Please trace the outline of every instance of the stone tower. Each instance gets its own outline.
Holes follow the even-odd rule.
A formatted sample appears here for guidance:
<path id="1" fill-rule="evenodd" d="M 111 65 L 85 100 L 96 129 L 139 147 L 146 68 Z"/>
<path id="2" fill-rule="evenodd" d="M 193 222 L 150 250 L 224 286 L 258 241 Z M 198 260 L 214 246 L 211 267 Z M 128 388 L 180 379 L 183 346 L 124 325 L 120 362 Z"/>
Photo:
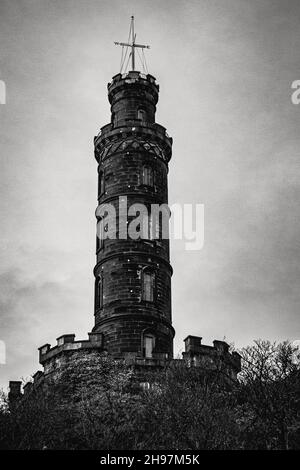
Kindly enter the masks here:
<path id="1" fill-rule="evenodd" d="M 171 282 L 172 270 L 169 257 L 169 237 L 165 230 L 166 212 L 169 223 L 168 192 L 168 166 L 172 153 L 172 139 L 168 135 L 165 128 L 155 122 L 155 116 L 159 87 L 154 77 L 134 70 L 124 74 L 117 74 L 108 85 L 108 97 L 111 107 L 111 122 L 103 127 L 94 139 L 95 157 L 98 163 L 98 206 L 96 210 L 97 223 L 95 281 L 95 324 L 87 339 L 75 341 L 75 334 L 70 333 L 59 336 L 56 345 L 44 344 L 39 348 L 39 361 L 44 371 L 37 371 L 33 376 L 33 382 L 29 382 L 22 388 L 25 395 L 47 383 L 48 379 L 55 378 L 63 365 L 71 361 L 74 355 L 84 355 L 94 352 L 122 360 L 130 366 L 135 364 L 138 368 L 164 366 L 173 358 L 173 340 L 175 332 L 172 326 L 171 307 Z M 201 336 L 189 336 L 185 339 L 184 366 L 197 367 L 200 374 L 217 373 L 221 370 L 231 382 L 236 380 L 242 364 L 237 352 L 230 353 L 228 343 L 215 340 L 212 346 L 203 345 Z M 10 381 L 10 401 L 15 403 L 22 397 L 20 381 Z M 130 230 L 132 225 L 136 227 L 133 237 Z M 134 38 L 130 47 L 147 47 L 134 45 Z M 159 209 L 160 216 L 154 211 L 154 207 Z"/>
<path id="2" fill-rule="evenodd" d="M 155 122 L 156 105 L 158 101 L 159 87 L 153 76 L 132 71 L 125 74 L 117 74 L 108 85 L 108 97 L 111 107 L 111 122 L 103 127 L 94 141 L 96 159 L 98 163 L 98 190 L 96 264 L 94 271 L 95 279 L 95 324 L 93 332 L 102 334 L 104 350 L 115 357 L 126 357 L 162 360 L 173 357 L 173 343 L 174 331 L 171 318 L 171 280 L 172 270 L 169 260 L 169 239 L 162 236 L 162 217 L 154 219 L 150 209 L 155 205 L 168 205 L 168 166 L 172 151 L 172 140 L 166 132 L 165 128 Z M 147 209 L 147 214 L 138 228 L 142 230 L 139 236 L 132 238 L 127 229 L 140 213 L 131 210 L 141 204 Z M 108 204 L 114 208 L 116 216 L 116 236 L 110 237 L 110 216 L 104 209 Z"/>

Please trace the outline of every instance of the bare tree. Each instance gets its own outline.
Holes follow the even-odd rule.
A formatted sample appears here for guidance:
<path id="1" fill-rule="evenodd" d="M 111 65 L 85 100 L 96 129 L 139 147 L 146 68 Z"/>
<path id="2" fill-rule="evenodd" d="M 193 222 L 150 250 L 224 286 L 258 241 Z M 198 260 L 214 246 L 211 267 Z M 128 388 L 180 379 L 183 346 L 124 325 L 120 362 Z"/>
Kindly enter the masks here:
<path id="1" fill-rule="evenodd" d="M 300 429 L 299 395 L 300 391 L 300 364 L 296 349 L 288 341 L 278 344 L 267 341 L 257 340 L 253 345 L 241 350 L 242 362 L 242 371 L 240 375 L 242 404 L 241 409 L 240 424 L 244 426 L 244 432 L 252 441 L 252 445 L 269 449 L 276 448 L 287 449 L 295 447 L 296 443 L 289 440 L 292 435 L 294 440 Z"/>

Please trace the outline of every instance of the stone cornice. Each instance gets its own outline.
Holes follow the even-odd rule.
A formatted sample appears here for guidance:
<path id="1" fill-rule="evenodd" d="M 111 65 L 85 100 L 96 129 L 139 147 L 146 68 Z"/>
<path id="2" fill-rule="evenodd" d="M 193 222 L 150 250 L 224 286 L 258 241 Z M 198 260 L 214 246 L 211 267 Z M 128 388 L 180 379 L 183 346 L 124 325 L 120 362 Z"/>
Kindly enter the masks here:
<path id="1" fill-rule="evenodd" d="M 173 274 L 173 269 L 169 262 L 165 259 L 161 257 L 158 255 L 152 253 L 141 251 L 121 251 L 103 257 L 102 261 L 98 261 L 94 268 L 94 274 L 96 277 L 96 272 L 99 267 L 107 261 L 115 258 L 119 258 L 121 257 L 126 258 L 134 256 L 141 256 L 149 258 L 155 258 L 159 262 L 165 265 L 169 270 L 171 275 Z M 146 264 L 148 263 L 143 263 L 142 259 L 141 261 L 133 264 Z"/>
<path id="2" fill-rule="evenodd" d="M 135 320 L 138 319 L 145 320 L 146 317 L 148 321 L 153 321 L 153 324 L 156 324 L 160 322 L 165 326 L 171 330 L 174 339 L 175 333 L 175 331 L 170 321 L 160 315 L 154 316 L 156 315 L 146 314 L 148 315 L 137 313 L 125 313 L 123 314 L 115 314 L 102 320 L 98 321 L 94 328 L 93 329 L 94 332 L 97 332 L 97 329 L 104 324 L 110 323 L 130 317 Z"/>

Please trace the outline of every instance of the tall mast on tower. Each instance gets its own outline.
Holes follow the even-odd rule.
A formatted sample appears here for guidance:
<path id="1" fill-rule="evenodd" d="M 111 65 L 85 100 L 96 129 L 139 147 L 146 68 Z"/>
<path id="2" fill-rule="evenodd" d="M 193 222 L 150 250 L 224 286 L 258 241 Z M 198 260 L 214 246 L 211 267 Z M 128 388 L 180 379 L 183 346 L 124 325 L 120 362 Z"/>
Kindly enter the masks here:
<path id="1" fill-rule="evenodd" d="M 127 43 L 121 42 L 114 42 L 115 45 L 119 45 L 122 46 L 122 50 L 124 47 L 128 48 L 126 49 L 131 48 L 130 56 L 131 60 L 132 71 L 135 71 L 135 49 L 138 48 L 142 50 L 142 51 L 147 48 L 148 50 L 150 47 L 150 45 L 136 44 L 136 35 L 134 29 L 134 16 L 131 16 L 131 22 L 130 26 L 128 42 Z M 121 60 L 121 70 L 126 58 L 126 53 L 123 62 L 123 64 Z M 129 42 L 130 37 L 131 38 L 131 42 Z M 122 58 L 123 56 L 123 49 L 122 51 Z"/>

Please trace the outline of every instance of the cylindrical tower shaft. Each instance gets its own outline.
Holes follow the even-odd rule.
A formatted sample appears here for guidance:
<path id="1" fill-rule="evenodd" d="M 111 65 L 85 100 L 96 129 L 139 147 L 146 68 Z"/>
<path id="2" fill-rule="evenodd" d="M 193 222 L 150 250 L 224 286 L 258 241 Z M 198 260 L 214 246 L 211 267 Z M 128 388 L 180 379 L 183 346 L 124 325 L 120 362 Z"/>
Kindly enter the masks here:
<path id="1" fill-rule="evenodd" d="M 125 75 L 117 74 L 108 86 L 108 95 L 111 106 L 111 123 L 103 127 L 95 140 L 95 156 L 98 162 L 98 207 L 96 212 L 98 229 L 97 235 L 97 263 L 94 270 L 95 278 L 95 325 L 94 330 L 103 334 L 105 348 L 111 354 L 119 358 L 128 355 L 156 359 L 171 358 L 173 354 L 173 343 L 174 331 L 171 318 L 171 281 L 172 269 L 169 262 L 169 239 L 165 238 L 162 228 L 162 217 L 153 221 L 151 207 L 168 204 L 168 190 L 167 185 L 168 165 L 171 155 L 172 140 L 167 134 L 165 128 L 155 123 L 155 114 L 159 89 L 154 77 L 131 71 Z M 145 236 L 145 231 L 138 237 L 132 238 L 128 233 L 124 238 L 123 211 L 128 212 L 125 229 L 126 232 L 134 218 L 132 208 L 142 204 L 148 211 L 146 218 L 146 231 L 149 237 Z M 115 236 L 111 237 L 113 222 L 113 213 L 116 213 Z M 108 206 L 114 209 L 108 215 L 103 209 Z"/>

